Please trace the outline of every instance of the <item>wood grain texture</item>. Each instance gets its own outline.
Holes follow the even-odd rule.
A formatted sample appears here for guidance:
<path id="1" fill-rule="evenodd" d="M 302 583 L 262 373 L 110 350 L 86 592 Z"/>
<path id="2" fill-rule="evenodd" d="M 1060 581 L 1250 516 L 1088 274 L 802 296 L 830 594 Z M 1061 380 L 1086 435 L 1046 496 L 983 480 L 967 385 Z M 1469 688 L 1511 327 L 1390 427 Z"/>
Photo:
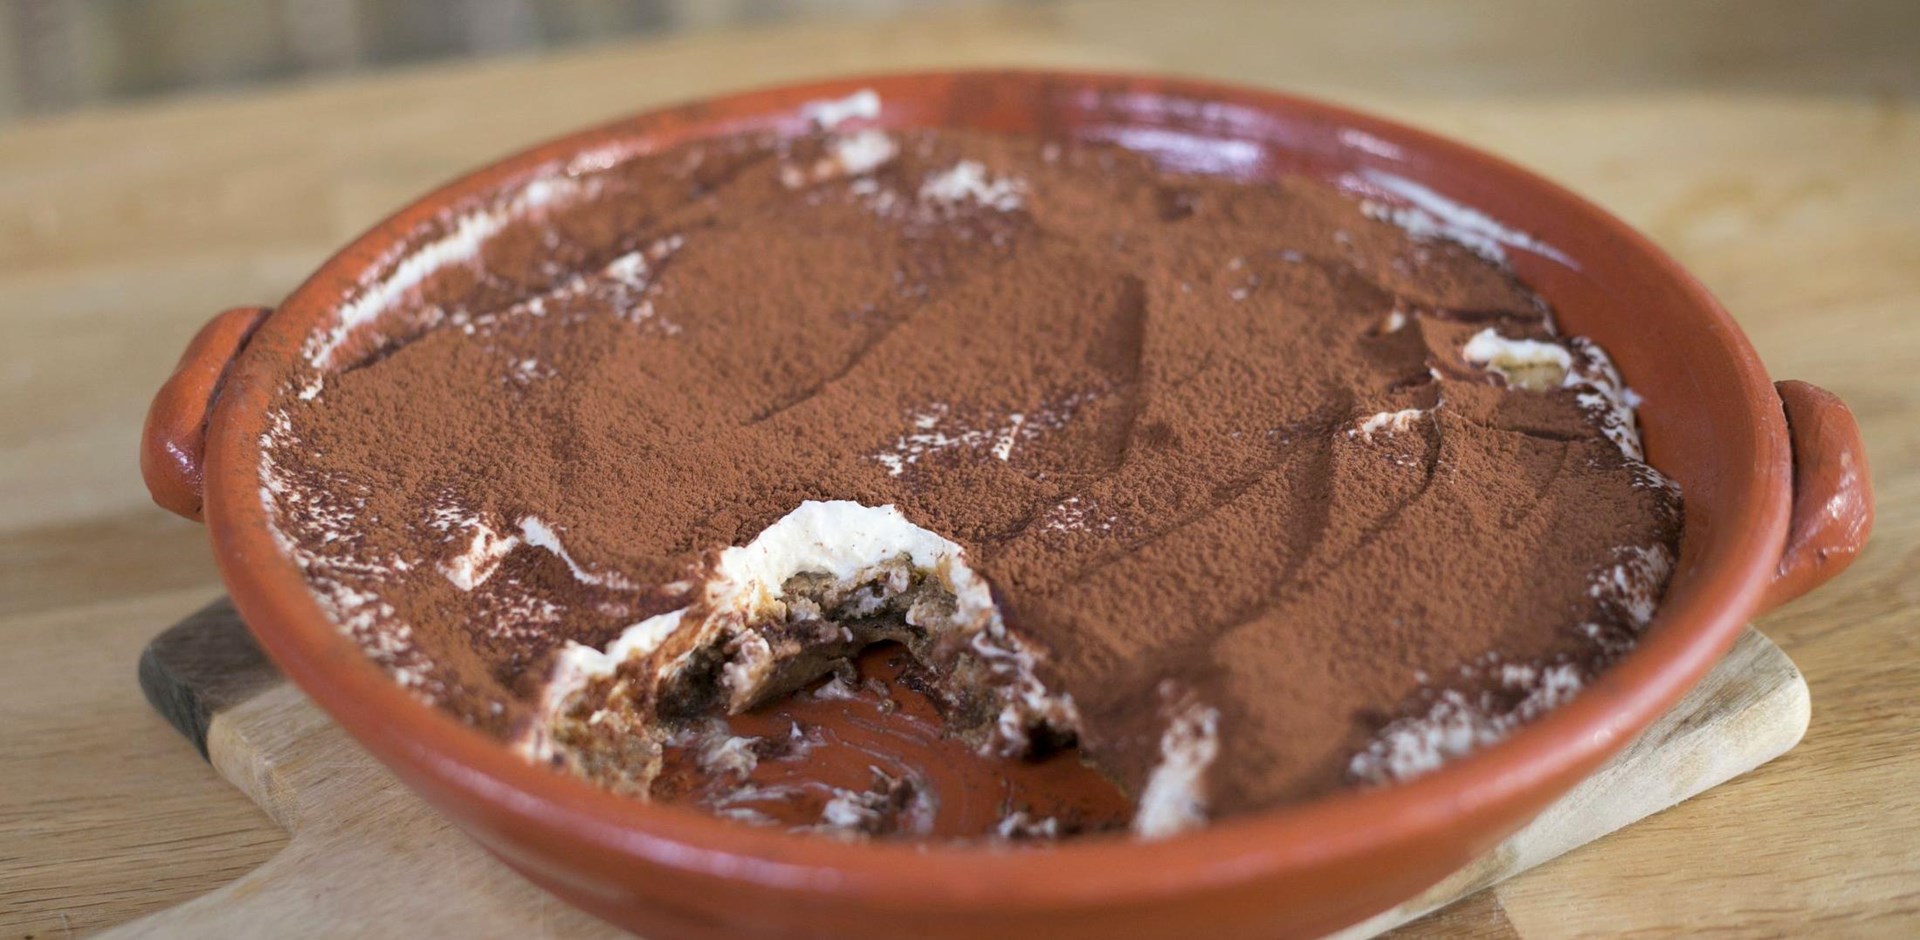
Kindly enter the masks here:
<path id="1" fill-rule="evenodd" d="M 220 593 L 200 529 L 150 507 L 134 470 L 135 438 L 147 400 L 194 329 L 225 305 L 280 298 L 333 248 L 406 200 L 461 169 L 555 133 L 673 99 L 791 78 L 859 70 L 994 62 L 1164 69 L 1297 90 L 1389 114 L 1509 156 L 1567 184 L 1639 226 L 1693 271 L 1734 311 L 1776 377 L 1809 379 L 1843 396 L 1862 421 L 1880 500 L 1876 539 L 1851 572 L 1759 624 L 1805 671 L 1816 706 L 1807 740 L 1783 759 L 1508 882 L 1466 908 L 1500 913 L 1529 938 L 1668 932 L 1920 934 L 1920 641 L 1920 323 L 1920 6 L 1903 2 L 1626 2 L 1574 4 L 1492 0 L 1304 2 L 1277 8 L 1225 0 L 1062 2 L 1020 13 L 981 11 L 890 24 L 805 27 L 454 67 L 28 122 L 0 134 L 0 640 L 0 901 L 0 937 L 80 934 L 196 896 L 261 863 L 286 841 L 279 827 L 215 774 L 139 698 L 132 667 L 151 634 Z"/>
<path id="2" fill-rule="evenodd" d="M 149 704 L 211 761 L 206 739 L 214 716 L 258 694 L 282 679 L 255 642 L 229 600 L 224 597 L 204 607 L 155 638 L 140 655 L 137 671 L 139 685 Z"/>
<path id="3" fill-rule="evenodd" d="M 185 736 L 201 739 L 213 765 L 291 833 L 291 844 L 264 866 L 201 898 L 123 926 L 115 937 L 380 936 L 402 923 L 418 933 L 439 936 L 617 935 L 617 931 L 561 905 L 496 862 L 407 791 L 267 664 L 229 605 L 216 601 L 158 637 L 142 658 L 143 684 L 156 705 L 172 713 Z M 1469 896 L 1769 761 L 1799 742 L 1809 717 L 1806 685 L 1789 659 L 1761 635 L 1749 630 L 1705 681 L 1623 753 L 1505 844 L 1420 897 L 1342 934 L 1343 940 L 1368 937 Z M 1490 894 L 1413 931 L 1514 931 L 1497 898 Z M 430 873 L 432 890 L 420 890 L 422 873 Z"/>

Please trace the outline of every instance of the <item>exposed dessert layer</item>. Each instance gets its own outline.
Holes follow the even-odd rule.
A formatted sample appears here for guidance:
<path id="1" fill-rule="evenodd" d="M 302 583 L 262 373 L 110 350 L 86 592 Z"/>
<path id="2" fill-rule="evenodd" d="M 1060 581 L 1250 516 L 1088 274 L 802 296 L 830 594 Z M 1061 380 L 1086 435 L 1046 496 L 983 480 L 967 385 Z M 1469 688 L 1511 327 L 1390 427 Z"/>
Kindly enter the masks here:
<path id="1" fill-rule="evenodd" d="M 721 550 L 687 607 L 651 617 L 626 628 L 604 651 L 570 642 L 557 655 L 540 707 L 520 744 L 531 755 L 644 794 L 659 772 L 658 754 L 635 758 L 642 748 L 657 752 L 690 725 L 715 714 L 738 715 L 804 688 L 849 663 L 862 649 L 879 642 L 902 643 L 936 680 L 928 687 L 941 705 L 947 728 L 987 754 L 1019 758 L 1036 752 L 1035 737 L 1046 743 L 1076 738 L 1079 721 L 1070 695 L 1048 692 L 1034 673 L 1038 660 L 1023 640 L 1008 631 L 983 581 L 970 569 L 961 546 L 909 522 L 894 508 L 809 500 L 746 544 Z"/>
<path id="2" fill-rule="evenodd" d="M 932 833 L 938 794 L 895 771 L 806 805 L 810 821 L 721 800 L 707 783 L 777 770 L 779 733 L 740 732 L 782 704 L 860 679 L 850 664 L 871 644 L 897 643 L 945 732 L 976 753 L 1025 759 L 1069 744 L 1133 802 L 1133 828 L 1150 836 L 1348 786 L 1404 780 L 1497 739 L 1571 696 L 1632 645 L 1651 617 L 1674 560 L 1681 520 L 1678 491 L 1643 461 L 1630 392 L 1598 346 L 1557 334 L 1546 306 L 1499 263 L 1505 249 L 1553 250 L 1393 177 L 1355 180 L 1367 200 L 1304 178 L 1254 182 L 1169 174 L 1119 147 L 956 133 L 873 129 L 876 100 L 822 102 L 813 135 L 721 139 L 638 157 L 593 161 L 451 215 L 394 256 L 287 377 L 266 441 L 261 494 L 319 600 L 372 656 L 420 696 L 540 758 L 641 797 L 687 795 L 749 822 L 908 835 Z M 1103 828 L 1008 803 L 1002 835 Z"/>

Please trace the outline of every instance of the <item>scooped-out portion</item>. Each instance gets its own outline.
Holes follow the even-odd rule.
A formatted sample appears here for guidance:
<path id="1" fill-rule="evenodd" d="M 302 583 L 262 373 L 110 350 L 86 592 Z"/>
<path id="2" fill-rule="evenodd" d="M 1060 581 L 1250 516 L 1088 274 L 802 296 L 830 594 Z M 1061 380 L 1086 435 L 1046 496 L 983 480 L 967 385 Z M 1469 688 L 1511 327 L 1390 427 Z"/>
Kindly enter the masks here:
<path id="1" fill-rule="evenodd" d="M 1392 175 L 1253 179 L 1179 172 L 1115 144 L 880 127 L 886 104 L 868 93 L 808 109 L 808 130 L 742 134 L 644 154 L 589 154 L 446 213 L 378 263 L 285 375 L 262 440 L 261 498 L 319 605 L 403 687 L 536 761 L 637 799 L 689 805 L 740 823 L 855 838 L 1033 840 L 1112 831 L 1153 838 L 1348 788 L 1392 785 L 1491 744 L 1572 697 L 1632 647 L 1654 618 L 1676 555 L 1683 516 L 1678 488 L 1645 462 L 1630 389 L 1597 344 L 1558 332 L 1550 308 L 1506 267 L 1509 250 L 1556 256 L 1553 247 Z"/>
<path id="2" fill-rule="evenodd" d="M 1101 832 L 1125 832 L 1134 814 L 1132 801 L 1069 748 L 1008 758 L 982 754 L 951 732 L 933 687 L 938 683 L 902 646 L 884 642 L 867 648 L 850 663 L 812 686 L 741 715 L 690 721 L 665 741 L 662 766 L 647 795 L 650 799 L 696 805 L 725 818 L 761 825 L 855 837 L 1044 840 Z"/>
<path id="3" fill-rule="evenodd" d="M 961 546 L 908 522 L 892 506 L 875 508 L 843 502 L 806 502 L 743 547 L 724 549 L 690 606 L 627 627 L 605 652 L 573 643 L 560 652 L 541 710 L 522 743 L 528 753 L 628 792 L 652 797 L 670 768 L 668 792 L 698 792 L 703 804 L 733 818 L 777 820 L 789 826 L 883 834 L 933 835 L 941 815 L 932 766 L 961 767 L 1009 784 L 1003 811 L 987 821 L 952 805 L 959 817 L 945 829 L 980 826 L 954 835 L 1026 834 L 1025 820 L 1047 834 L 1100 824 L 1093 814 L 1037 815 L 1033 802 L 1080 798 L 1077 788 L 1011 787 L 1028 774 L 990 758 L 1037 762 L 1072 744 L 1079 731 L 1071 697 L 1048 693 L 1035 674 L 1035 656 L 1007 629 L 984 584 L 967 565 Z M 796 783 L 752 784 L 762 760 L 827 764 L 813 754 L 827 734 L 847 739 L 855 704 L 810 708 L 786 700 L 797 695 L 803 700 L 855 703 L 879 713 L 866 719 L 924 741 L 930 766 L 910 765 L 881 745 L 857 749 L 873 760 L 869 781 L 858 788 L 811 779 Z M 1119 793 L 1093 773 L 1055 774 L 1060 785 L 1081 777 L 1086 791 Z M 736 725 L 766 726 L 770 711 L 786 718 L 785 733 L 744 735 Z M 883 664 L 860 654 L 881 643 L 899 650 Z M 950 792 L 977 789 L 963 774 L 948 772 Z"/>

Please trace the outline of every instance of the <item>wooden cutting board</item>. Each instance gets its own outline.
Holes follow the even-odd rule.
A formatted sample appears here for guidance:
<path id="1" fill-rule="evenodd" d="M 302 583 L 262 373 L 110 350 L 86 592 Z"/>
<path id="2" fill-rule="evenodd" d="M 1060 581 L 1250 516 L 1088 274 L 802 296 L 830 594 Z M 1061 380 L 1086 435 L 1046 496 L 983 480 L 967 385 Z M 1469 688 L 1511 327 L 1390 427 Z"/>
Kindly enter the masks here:
<path id="1" fill-rule="evenodd" d="M 290 844 L 271 861 L 220 890 L 117 928 L 110 936 L 275 937 L 328 936 L 617 936 L 618 930 L 573 910 L 518 877 L 433 813 L 273 669 L 224 598 L 163 633 L 147 647 L 140 665 L 140 682 L 150 702 L 226 777 L 290 832 Z M 1497 849 L 1417 898 L 1341 935 L 1366 938 L 1404 924 L 1411 935 L 1506 927 L 1496 908 L 1492 926 L 1471 915 L 1472 902 L 1434 919 L 1408 923 L 1766 763 L 1795 746 L 1806 729 L 1810 706 L 1807 685 L 1792 661 L 1765 637 L 1749 629 L 1704 682 L 1628 749 Z"/>

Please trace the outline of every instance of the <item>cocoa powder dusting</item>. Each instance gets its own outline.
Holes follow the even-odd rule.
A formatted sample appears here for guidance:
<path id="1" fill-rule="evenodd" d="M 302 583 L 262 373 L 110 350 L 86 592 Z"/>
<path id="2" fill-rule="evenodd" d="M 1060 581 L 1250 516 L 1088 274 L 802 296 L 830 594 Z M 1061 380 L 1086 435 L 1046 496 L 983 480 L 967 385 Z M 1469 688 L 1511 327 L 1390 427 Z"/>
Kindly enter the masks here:
<path id="1" fill-rule="evenodd" d="M 685 606 L 713 551 L 745 541 L 808 499 L 896 505 L 911 521 L 963 545 L 1012 629 L 1042 651 L 1039 678 L 1078 703 L 1081 754 L 1136 798 L 1165 756 L 1171 701 L 1209 710 L 1219 749 L 1204 778 L 1210 814 L 1227 815 L 1417 773 L 1557 704 L 1629 647 L 1652 613 L 1680 532 L 1678 492 L 1638 460 L 1623 392 L 1597 349 L 1555 336 L 1545 304 L 1498 265 L 1446 240 L 1418 238 L 1343 193 L 1307 179 L 1254 183 L 1167 174 L 1121 149 L 954 132 L 871 132 L 711 141 L 548 182 L 423 235 L 439 260 L 394 274 L 356 328 L 319 338 L 280 400 L 262 480 L 286 545 L 343 628 L 420 695 L 505 738 L 525 728 L 563 641 L 603 647 L 636 621 Z"/>

